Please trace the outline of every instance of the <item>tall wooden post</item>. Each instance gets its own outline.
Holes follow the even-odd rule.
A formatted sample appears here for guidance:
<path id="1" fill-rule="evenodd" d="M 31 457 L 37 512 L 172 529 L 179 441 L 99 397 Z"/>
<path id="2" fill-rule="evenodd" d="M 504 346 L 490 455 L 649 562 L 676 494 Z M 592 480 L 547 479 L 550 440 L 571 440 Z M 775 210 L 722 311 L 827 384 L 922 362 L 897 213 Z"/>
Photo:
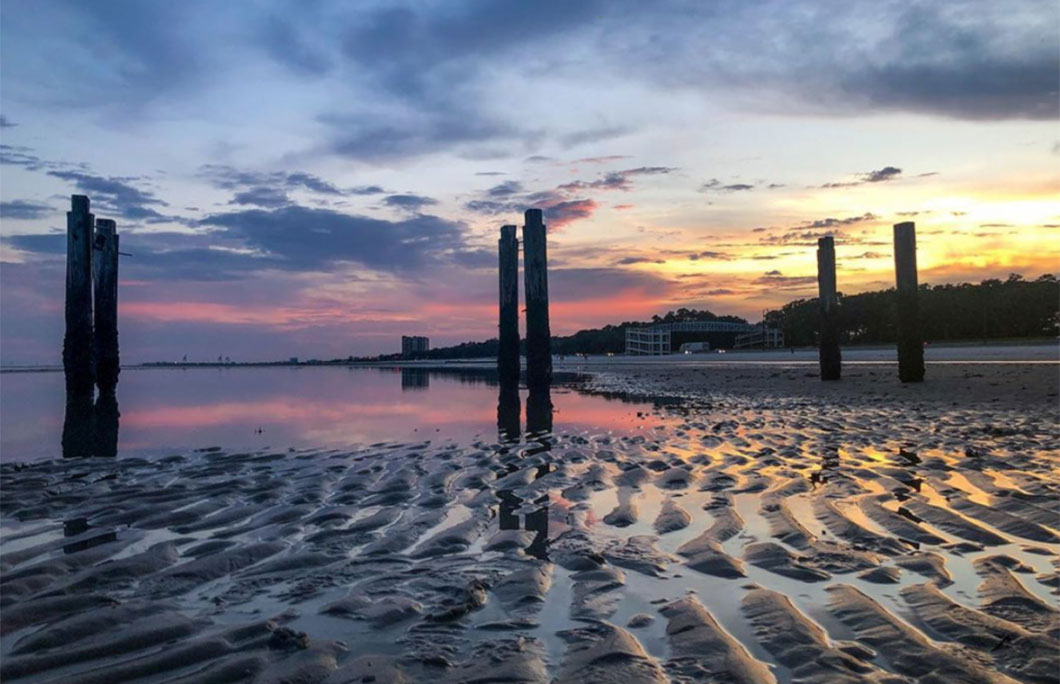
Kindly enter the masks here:
<path id="1" fill-rule="evenodd" d="M 919 315 L 915 225 L 912 221 L 894 224 L 894 248 L 897 296 L 898 346 L 899 377 L 902 382 L 920 382 L 924 380 L 925 369 L 923 351 L 923 340 L 920 327 Z"/>
<path id="2" fill-rule="evenodd" d="M 518 242 L 515 225 L 504 225 L 501 229 L 501 236 L 498 243 L 499 261 L 499 337 L 497 367 L 501 383 L 518 383 L 520 371 L 518 292 Z"/>
<path id="3" fill-rule="evenodd" d="M 524 273 L 526 308 L 526 334 L 527 384 L 532 390 L 547 387 L 551 379 L 552 369 L 549 316 L 546 237 L 546 229 L 540 209 L 528 209 L 525 213 L 525 223 L 523 229 Z"/>
<path id="4" fill-rule="evenodd" d="M 819 358 L 821 379 L 827 381 L 841 379 L 841 354 L 839 344 L 837 313 L 838 305 L 835 250 L 833 237 L 823 237 L 818 240 L 817 258 L 820 316 Z"/>
<path id="5" fill-rule="evenodd" d="M 545 387 L 531 390 L 528 394 L 526 408 L 526 432 L 528 436 L 543 436 L 552 432 L 553 426 L 553 409 L 549 387 Z"/>
<path id="6" fill-rule="evenodd" d="M 97 219 L 93 259 L 94 293 L 94 347 L 96 366 L 96 381 L 101 394 L 114 394 L 120 370 L 117 321 L 117 314 L 119 237 L 116 232 L 115 221 L 107 219 Z"/>
<path id="7" fill-rule="evenodd" d="M 74 397 L 92 396 L 94 389 L 93 328 L 92 251 L 94 217 L 90 212 L 90 203 L 88 197 L 80 195 L 72 195 L 72 209 L 67 214 L 67 256 L 65 318 L 66 327 L 63 348 L 63 359 L 67 394 Z"/>

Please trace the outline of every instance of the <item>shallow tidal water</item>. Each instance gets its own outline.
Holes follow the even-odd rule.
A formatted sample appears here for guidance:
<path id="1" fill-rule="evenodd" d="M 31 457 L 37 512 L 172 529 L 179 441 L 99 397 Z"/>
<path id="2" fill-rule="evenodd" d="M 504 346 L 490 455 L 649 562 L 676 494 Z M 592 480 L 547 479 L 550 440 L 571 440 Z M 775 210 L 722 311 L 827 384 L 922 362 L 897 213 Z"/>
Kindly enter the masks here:
<path id="1" fill-rule="evenodd" d="M 948 401 L 907 406 L 876 398 L 852 402 L 723 394 L 678 402 L 631 400 L 637 380 L 558 383 L 547 396 L 499 390 L 487 375 L 332 369 L 132 371 L 121 377 L 119 458 L 59 459 L 63 416 L 35 434 L 51 452 L 2 459 L 0 512 L 0 678 L 7 682 L 625 682 L 1053 682 L 1060 667 L 1060 483 L 1053 408 L 962 407 Z M 138 392 L 165 388 L 170 396 L 140 401 Z M 26 427 L 4 444 L 33 444 Z"/>

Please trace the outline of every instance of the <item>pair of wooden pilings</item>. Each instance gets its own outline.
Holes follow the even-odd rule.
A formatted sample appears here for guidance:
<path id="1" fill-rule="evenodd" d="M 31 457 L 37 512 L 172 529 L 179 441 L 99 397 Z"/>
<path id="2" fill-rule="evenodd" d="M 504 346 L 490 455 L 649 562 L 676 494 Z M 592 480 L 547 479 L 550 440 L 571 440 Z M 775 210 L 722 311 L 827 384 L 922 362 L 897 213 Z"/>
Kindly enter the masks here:
<path id="1" fill-rule="evenodd" d="M 548 294 L 546 230 L 541 209 L 528 209 L 525 213 L 525 222 L 523 228 L 524 279 L 526 305 L 526 333 L 527 385 L 532 392 L 547 389 L 551 381 L 552 369 Z M 497 365 L 501 383 L 518 383 L 520 372 L 518 313 L 518 243 L 515 225 L 506 225 L 501 228 L 499 244 L 499 340 Z"/>
<path id="2" fill-rule="evenodd" d="M 115 221 L 107 219 L 96 219 L 90 211 L 89 197 L 73 194 L 71 211 L 67 212 L 67 262 L 65 315 L 66 329 L 63 347 L 63 361 L 68 397 L 91 397 L 97 385 L 102 396 L 114 394 L 120 371 L 117 328 L 118 238 Z"/>
<path id="3" fill-rule="evenodd" d="M 897 298 L 899 378 L 901 382 L 922 382 L 925 374 L 923 340 L 919 320 L 918 285 L 915 227 L 914 222 L 902 222 L 893 226 Z M 833 236 L 818 239 L 817 255 L 820 315 L 819 359 L 821 380 L 838 380 L 841 376 L 841 358 L 838 333 L 836 262 Z"/>

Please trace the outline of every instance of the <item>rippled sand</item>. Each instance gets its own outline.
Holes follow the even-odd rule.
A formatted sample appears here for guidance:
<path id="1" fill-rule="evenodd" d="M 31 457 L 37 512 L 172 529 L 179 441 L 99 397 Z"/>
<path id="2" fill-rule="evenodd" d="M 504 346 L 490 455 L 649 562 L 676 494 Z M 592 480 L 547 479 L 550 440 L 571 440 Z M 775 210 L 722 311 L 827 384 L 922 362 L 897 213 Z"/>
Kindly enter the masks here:
<path id="1" fill-rule="evenodd" d="M 380 444 L 344 451 L 233 454 L 211 449 L 162 459 L 81 460 L 1 465 L 0 679 L 4 681 L 141 682 L 1056 682 L 1060 668 L 1060 482 L 1057 443 L 1056 365 L 931 367 L 924 386 L 902 387 L 881 367 L 848 368 L 842 384 L 823 386 L 809 368 L 605 369 L 588 387 L 602 394 L 671 397 L 641 432 L 564 434 L 561 415 L 555 416 L 556 434 L 522 438 L 518 443 Z"/>

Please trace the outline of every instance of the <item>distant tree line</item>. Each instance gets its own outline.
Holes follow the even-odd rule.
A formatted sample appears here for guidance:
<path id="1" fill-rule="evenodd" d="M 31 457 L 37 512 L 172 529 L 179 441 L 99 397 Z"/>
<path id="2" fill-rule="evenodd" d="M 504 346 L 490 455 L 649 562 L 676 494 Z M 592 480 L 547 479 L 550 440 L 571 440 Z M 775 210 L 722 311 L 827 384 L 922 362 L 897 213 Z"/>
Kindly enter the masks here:
<path id="1" fill-rule="evenodd" d="M 553 354 L 561 355 L 622 353 L 625 349 L 625 331 L 627 327 L 639 327 L 663 323 L 702 321 L 721 321 L 747 323 L 746 319 L 729 315 L 717 315 L 707 310 L 681 308 L 661 316 L 656 315 L 649 321 L 630 321 L 595 329 L 585 329 L 568 336 L 553 336 L 552 341 Z M 416 354 L 415 359 L 443 359 L 484 358 L 497 356 L 498 340 L 494 338 L 481 342 L 466 342 L 455 346 L 432 349 L 426 352 Z M 384 360 L 397 360 L 403 357 L 399 354 L 378 357 Z M 520 344 L 525 354 L 525 339 Z"/>
<path id="2" fill-rule="evenodd" d="M 927 341 L 1015 338 L 1055 336 L 1060 328 L 1060 285 L 1054 275 L 1047 274 L 1029 282 L 1016 273 L 1004 280 L 992 279 L 976 284 L 921 285 L 920 311 L 924 336 Z M 843 344 L 891 343 L 896 340 L 895 289 L 840 296 L 838 313 Z M 665 323 L 700 321 L 721 321 L 748 323 L 744 318 L 728 315 L 717 315 L 708 310 L 680 308 L 647 321 L 630 321 L 552 338 L 553 353 L 560 355 L 624 353 L 626 328 Z M 788 346 L 811 346 L 816 344 L 819 315 L 817 298 L 796 300 L 765 314 L 764 321 L 768 327 L 782 329 Z M 498 339 L 466 343 L 434 349 L 415 355 L 421 359 L 491 358 L 497 355 Z M 684 341 L 707 339 L 714 348 L 731 346 L 733 333 L 691 334 L 687 340 L 676 334 L 673 341 L 675 347 Z M 382 360 L 401 360 L 401 353 L 372 358 Z"/>
<path id="3" fill-rule="evenodd" d="M 959 340 L 980 340 L 1056 336 L 1060 325 L 1060 285 L 1054 275 L 1047 274 L 1030 281 L 1017 274 L 1012 274 L 1006 280 L 990 279 L 974 284 L 921 285 L 919 303 L 923 335 L 926 341 Z M 890 343 L 897 339 L 895 289 L 848 295 L 839 295 L 838 317 L 842 342 L 850 344 Z M 796 300 L 765 314 L 766 325 L 783 329 L 786 344 L 790 346 L 808 346 L 816 344 L 819 317 L 818 300 L 814 298 Z"/>

